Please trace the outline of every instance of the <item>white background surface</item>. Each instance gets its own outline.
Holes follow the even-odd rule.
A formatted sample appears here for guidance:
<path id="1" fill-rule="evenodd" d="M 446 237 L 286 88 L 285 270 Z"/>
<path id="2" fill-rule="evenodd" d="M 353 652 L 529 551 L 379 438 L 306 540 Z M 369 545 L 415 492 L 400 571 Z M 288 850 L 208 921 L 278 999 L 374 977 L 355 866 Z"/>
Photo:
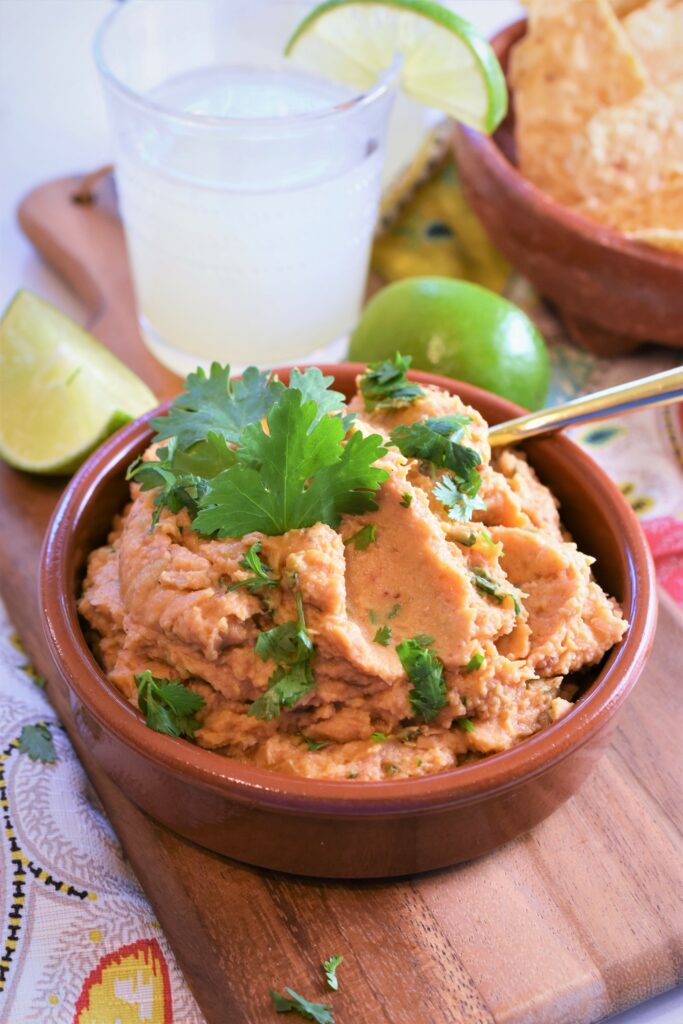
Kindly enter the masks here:
<path id="1" fill-rule="evenodd" d="M 92 35 L 104 15 L 112 8 L 115 0 L 0 0 L 0 309 L 4 307 L 18 287 L 30 287 L 76 318 L 82 320 L 83 308 L 70 290 L 44 265 L 15 225 L 16 202 L 33 186 L 49 178 L 91 170 L 112 160 L 105 114 L 91 53 Z M 678 989 L 611 1019 L 614 1024 L 681 1024 L 683 1020 L 683 989 Z M 520 7 L 516 0 L 462 0 L 451 5 L 487 34 L 518 16 Z"/>

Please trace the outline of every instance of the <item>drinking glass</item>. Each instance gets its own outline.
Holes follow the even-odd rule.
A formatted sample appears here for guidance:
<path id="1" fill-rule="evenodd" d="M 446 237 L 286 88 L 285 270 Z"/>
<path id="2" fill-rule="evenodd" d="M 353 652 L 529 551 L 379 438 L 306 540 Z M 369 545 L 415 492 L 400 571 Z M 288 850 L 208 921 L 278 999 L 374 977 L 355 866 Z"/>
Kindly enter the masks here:
<path id="1" fill-rule="evenodd" d="M 282 54 L 287 37 L 311 4 L 273 0 L 127 0 L 106 19 L 96 36 L 95 51 L 113 130 L 116 182 L 135 288 L 140 328 L 145 342 L 158 359 L 181 375 L 215 360 L 235 365 L 303 362 L 317 357 L 354 325 L 364 292 L 370 246 L 377 215 L 387 125 L 395 90 L 396 68 L 388 71 L 363 95 L 294 68 Z"/>

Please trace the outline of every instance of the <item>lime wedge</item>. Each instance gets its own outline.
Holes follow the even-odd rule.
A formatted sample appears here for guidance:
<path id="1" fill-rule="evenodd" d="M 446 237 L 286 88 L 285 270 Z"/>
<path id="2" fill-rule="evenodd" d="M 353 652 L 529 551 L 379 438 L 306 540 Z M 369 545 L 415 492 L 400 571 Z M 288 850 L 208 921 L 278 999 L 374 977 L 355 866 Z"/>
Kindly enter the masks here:
<path id="1" fill-rule="evenodd" d="M 381 73 L 390 67 L 398 55 L 402 57 L 400 80 L 403 91 L 415 100 L 437 109 L 482 132 L 492 133 L 507 112 L 507 91 L 504 75 L 492 49 L 471 24 L 442 5 L 431 0 L 328 0 L 315 8 L 299 25 L 284 49 L 302 67 L 361 91 L 370 90 Z"/>
<path id="2" fill-rule="evenodd" d="M 0 457 L 16 468 L 40 474 L 71 473 L 98 444 L 125 423 L 157 405 L 156 398 L 143 382 L 88 333 L 48 303 L 27 291 L 20 291 L 12 300 L 0 322 Z"/>

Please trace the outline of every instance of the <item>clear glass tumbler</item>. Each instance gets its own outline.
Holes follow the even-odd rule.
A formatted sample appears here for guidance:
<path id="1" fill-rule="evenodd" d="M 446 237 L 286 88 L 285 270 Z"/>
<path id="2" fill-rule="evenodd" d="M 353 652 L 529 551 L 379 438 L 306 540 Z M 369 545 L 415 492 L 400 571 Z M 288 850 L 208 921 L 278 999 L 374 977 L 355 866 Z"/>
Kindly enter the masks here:
<path id="1" fill-rule="evenodd" d="M 364 95 L 294 69 L 282 54 L 288 35 L 311 4 L 279 0 L 129 0 L 109 16 L 97 34 L 95 50 L 113 128 L 117 186 L 133 274 L 142 335 L 155 356 L 180 374 L 215 360 L 236 365 L 285 363 L 314 357 L 349 330 L 357 318 L 364 291 L 370 245 L 377 215 L 387 124 L 393 99 L 395 74 L 389 71 Z"/>

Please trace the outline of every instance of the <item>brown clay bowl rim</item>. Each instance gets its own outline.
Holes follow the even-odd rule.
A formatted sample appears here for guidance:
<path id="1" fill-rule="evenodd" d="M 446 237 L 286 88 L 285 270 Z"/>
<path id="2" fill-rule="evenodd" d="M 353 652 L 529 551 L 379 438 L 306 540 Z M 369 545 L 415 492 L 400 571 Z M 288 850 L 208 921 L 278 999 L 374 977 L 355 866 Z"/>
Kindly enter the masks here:
<path id="1" fill-rule="evenodd" d="M 649 245 L 643 242 L 629 238 L 612 228 L 593 220 L 563 204 L 546 193 L 524 176 L 515 165 L 508 160 L 493 136 L 486 135 L 458 122 L 455 126 L 455 132 L 478 157 L 490 173 L 500 177 L 507 177 L 515 186 L 516 191 L 526 204 L 536 209 L 536 213 L 559 223 L 567 230 L 582 237 L 586 243 L 609 247 L 625 257 L 646 261 L 656 266 L 683 270 L 683 254 Z M 498 31 L 489 41 L 500 59 L 508 52 L 513 44 L 525 34 L 528 18 L 521 18 Z"/>
<path id="2" fill-rule="evenodd" d="M 86 514 L 94 494 L 115 474 L 130 463 L 150 437 L 149 419 L 167 409 L 167 402 L 119 431 L 89 458 L 68 484 L 48 527 L 41 552 L 40 593 L 48 645 L 70 689 L 100 726 L 124 745 L 142 755 L 157 768 L 237 802 L 297 813 L 357 816 L 369 814 L 400 815 L 489 798 L 543 772 L 596 735 L 604 727 L 636 683 L 652 644 L 657 614 L 653 564 L 645 538 L 631 507 L 605 473 L 574 443 L 560 435 L 548 442 L 556 447 L 558 458 L 578 463 L 586 489 L 598 490 L 603 504 L 613 510 L 614 529 L 629 564 L 623 599 L 631 625 L 625 637 L 610 655 L 592 687 L 567 716 L 509 750 L 439 774 L 411 780 L 354 783 L 301 778 L 247 765 L 186 742 L 150 731 L 139 713 L 109 683 L 89 650 L 79 624 L 75 596 L 70 590 L 69 569 L 76 523 Z M 410 378 L 461 394 L 464 400 L 475 407 L 482 401 L 496 410 L 491 421 L 500 422 L 524 411 L 512 403 L 473 386 L 427 373 L 415 372 Z M 364 366 L 350 363 L 320 366 L 322 371 L 350 384 Z M 286 369 L 274 370 L 286 376 Z"/>

